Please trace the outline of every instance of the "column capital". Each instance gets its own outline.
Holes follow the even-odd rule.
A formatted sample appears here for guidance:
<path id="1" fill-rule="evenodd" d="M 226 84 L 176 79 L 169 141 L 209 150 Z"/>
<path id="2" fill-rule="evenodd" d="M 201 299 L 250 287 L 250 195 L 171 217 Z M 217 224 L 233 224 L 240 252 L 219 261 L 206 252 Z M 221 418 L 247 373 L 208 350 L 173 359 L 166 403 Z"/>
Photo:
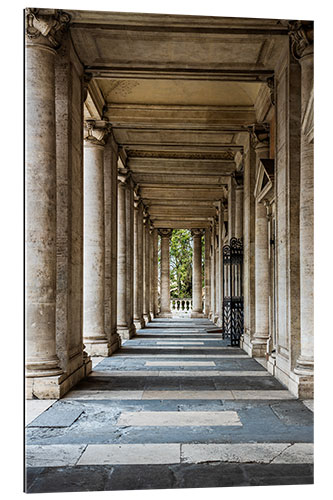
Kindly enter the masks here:
<path id="1" fill-rule="evenodd" d="M 36 45 L 55 50 L 59 48 L 61 44 L 63 36 L 68 27 L 71 17 L 69 14 L 61 10 L 53 9 L 25 8 L 26 19 L 25 32 L 27 43 L 29 45 Z"/>
<path id="2" fill-rule="evenodd" d="M 258 124 L 252 124 L 254 125 L 248 127 L 250 135 L 251 146 L 256 150 L 264 147 L 268 147 L 269 145 L 269 124 L 267 123 L 262 123 Z"/>
<path id="3" fill-rule="evenodd" d="M 87 119 L 84 123 L 84 137 L 85 145 L 92 144 L 90 145 L 105 146 L 107 139 L 107 137 L 111 131 L 111 124 L 105 120 L 101 120 Z"/>
<path id="4" fill-rule="evenodd" d="M 192 237 L 201 237 L 203 234 L 203 229 L 195 228 L 193 229 L 191 229 L 191 233 Z"/>
<path id="5" fill-rule="evenodd" d="M 170 238 L 172 234 L 173 229 L 158 228 L 158 232 L 161 237 L 164 238 Z"/>
<path id="6" fill-rule="evenodd" d="M 314 29 L 313 25 L 313 21 L 290 21 L 288 24 L 289 29 L 289 33 L 291 45 L 291 51 L 293 56 L 297 61 L 308 55 L 312 55 L 313 53 Z"/>

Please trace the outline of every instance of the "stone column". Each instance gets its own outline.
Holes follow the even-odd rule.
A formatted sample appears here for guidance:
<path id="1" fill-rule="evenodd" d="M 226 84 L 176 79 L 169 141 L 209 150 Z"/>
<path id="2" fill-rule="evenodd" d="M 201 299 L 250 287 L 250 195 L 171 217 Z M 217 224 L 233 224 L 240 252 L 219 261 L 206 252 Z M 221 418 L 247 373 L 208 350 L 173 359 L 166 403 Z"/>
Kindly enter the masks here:
<path id="1" fill-rule="evenodd" d="M 243 183 L 242 178 L 238 179 L 236 188 L 235 189 L 235 231 L 234 236 L 238 239 L 244 238 L 243 237 L 243 194 L 244 196 Z"/>
<path id="2" fill-rule="evenodd" d="M 143 328 L 145 324 L 143 316 L 143 209 L 142 202 L 137 196 L 134 205 L 134 314 L 133 312 L 134 320 L 134 324 L 137 330 Z"/>
<path id="3" fill-rule="evenodd" d="M 169 252 L 170 238 L 172 233 L 172 229 L 159 229 L 159 233 L 161 237 L 161 275 L 160 279 L 161 287 L 161 308 L 159 316 L 162 317 L 172 317 L 170 306 L 170 263 Z"/>
<path id="4" fill-rule="evenodd" d="M 131 338 L 135 333 L 135 327 L 133 321 L 134 286 L 134 183 L 129 173 L 127 180 L 126 187 L 126 271 L 127 275 L 126 280 L 126 292 L 127 296 L 126 300 L 127 306 L 127 316 L 128 334 L 127 338 Z"/>
<path id="5" fill-rule="evenodd" d="M 251 341 L 252 347 L 251 355 L 254 357 L 260 357 L 265 356 L 267 343 L 269 336 L 269 307 L 270 285 L 269 262 L 269 253 L 267 211 L 264 203 L 257 200 L 255 202 L 255 331 Z M 258 164 L 260 159 L 269 157 L 269 135 L 267 131 L 260 129 L 252 134 L 252 139 L 256 155 L 256 172 L 258 169 Z"/>
<path id="6" fill-rule="evenodd" d="M 150 252 L 149 273 L 150 286 L 149 305 L 149 311 L 151 319 L 155 318 L 154 317 L 154 228 L 152 224 L 153 223 L 150 223 L 149 232 L 149 240 Z"/>
<path id="7" fill-rule="evenodd" d="M 144 213 L 144 280 L 143 295 L 144 299 L 143 314 L 145 325 L 151 321 L 150 310 L 150 290 L 151 286 L 150 277 L 150 249 L 151 251 L 150 242 L 150 221 L 148 213 Z"/>
<path id="8" fill-rule="evenodd" d="M 126 211 L 127 205 L 127 182 L 128 178 L 126 173 L 120 173 L 118 176 L 118 255 L 117 278 L 117 329 L 118 333 L 122 339 L 129 339 L 133 334 L 133 328 L 129 322 L 128 305 L 128 289 L 127 285 L 128 279 L 128 265 L 127 260 L 129 257 L 127 246 L 127 236 L 128 230 L 127 226 L 129 222 Z"/>
<path id="9" fill-rule="evenodd" d="M 104 199 L 104 149 L 106 136 L 109 132 L 109 126 L 105 121 L 98 122 L 91 120 L 86 122 L 84 149 L 84 286 L 84 301 L 83 328 L 84 342 L 88 353 L 93 356 L 109 356 L 111 352 L 109 343 L 104 328 L 105 253 Z"/>
<path id="10" fill-rule="evenodd" d="M 201 239 L 203 232 L 201 229 L 193 229 L 191 232 L 193 239 L 193 256 L 192 279 L 192 289 L 193 307 L 191 317 L 203 317 L 202 310 L 202 252 Z"/>
<path id="11" fill-rule="evenodd" d="M 209 317 L 210 311 L 211 289 L 211 258 L 210 254 L 211 240 L 211 227 L 205 229 L 205 272 L 204 270 L 205 276 L 205 294 L 204 313 L 206 317 Z"/>
<path id="12" fill-rule="evenodd" d="M 158 230 L 154 227 L 153 234 L 153 252 L 152 261 L 153 265 L 152 282 L 153 308 L 153 313 L 155 318 L 158 314 L 159 313 L 158 296 Z"/>
<path id="13" fill-rule="evenodd" d="M 55 73 L 54 69 L 56 50 L 60 45 L 61 33 L 69 22 L 70 16 L 59 11 L 53 16 L 39 15 L 39 9 L 26 9 L 26 217 L 26 355 L 27 397 L 43 399 L 60 397 L 65 393 L 63 372 L 59 366 L 59 360 L 56 354 L 56 326 L 55 322 L 56 304 L 56 139 L 55 116 Z"/>
<path id="14" fill-rule="evenodd" d="M 224 230 L 223 232 L 224 224 L 224 212 L 225 206 L 221 199 L 218 203 L 218 218 L 219 222 L 218 227 L 218 247 L 219 245 L 218 254 L 218 297 L 219 299 L 217 304 L 218 318 L 217 322 L 218 326 L 222 326 L 223 304 L 223 278 L 224 280 L 223 271 L 223 246 Z"/>
<path id="15" fill-rule="evenodd" d="M 211 320 L 214 320 L 215 300 L 215 292 L 216 284 L 215 286 L 216 269 L 215 248 L 215 232 L 216 230 L 215 221 L 212 222 L 211 235 L 211 291 L 210 310 L 210 314 L 209 316 Z"/>
<path id="16" fill-rule="evenodd" d="M 291 34 L 292 38 L 292 51 L 295 58 L 299 60 L 301 67 L 301 154 L 300 177 L 300 279 L 300 328 L 301 332 L 300 347 L 300 353 L 294 371 L 300 377 L 299 386 L 299 393 L 304 397 L 313 397 L 314 348 L 313 344 L 314 326 L 313 283 L 314 275 L 314 228 L 313 224 L 314 218 L 314 203 L 313 183 L 314 179 L 313 166 L 313 150 L 314 146 L 313 139 L 313 67 L 314 63 L 313 48 L 313 22 L 303 23 L 297 22 Z"/>
<path id="17" fill-rule="evenodd" d="M 230 243 L 230 239 L 235 236 L 235 218 L 236 214 L 235 213 L 236 209 L 235 204 L 235 192 L 236 184 L 235 180 L 233 176 L 231 176 L 229 181 L 228 188 L 228 240 Z"/>

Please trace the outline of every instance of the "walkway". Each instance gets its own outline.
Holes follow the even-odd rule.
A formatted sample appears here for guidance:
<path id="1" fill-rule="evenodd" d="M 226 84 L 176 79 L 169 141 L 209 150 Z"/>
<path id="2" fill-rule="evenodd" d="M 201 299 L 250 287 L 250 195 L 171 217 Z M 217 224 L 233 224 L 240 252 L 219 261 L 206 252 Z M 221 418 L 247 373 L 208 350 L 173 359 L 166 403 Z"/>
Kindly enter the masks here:
<path id="1" fill-rule="evenodd" d="M 258 485 L 307 484 L 313 482 L 312 466 L 313 413 L 302 401 L 297 400 L 255 360 L 248 357 L 241 349 L 228 347 L 228 342 L 221 340 L 220 335 L 206 332 L 214 325 L 206 319 L 188 320 L 155 319 L 134 338 L 126 342 L 120 352 L 109 358 L 97 358 L 93 373 L 59 401 L 29 401 L 27 409 L 33 412 L 27 430 L 27 492 L 151 489 Z"/>

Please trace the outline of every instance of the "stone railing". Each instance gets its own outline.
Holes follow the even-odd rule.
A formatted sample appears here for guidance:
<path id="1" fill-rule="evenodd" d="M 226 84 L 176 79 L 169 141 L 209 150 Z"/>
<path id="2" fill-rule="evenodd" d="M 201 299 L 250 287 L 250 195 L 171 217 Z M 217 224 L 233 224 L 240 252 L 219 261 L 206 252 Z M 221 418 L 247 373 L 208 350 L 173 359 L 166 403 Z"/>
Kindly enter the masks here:
<path id="1" fill-rule="evenodd" d="M 172 315 L 175 316 L 189 316 L 192 310 L 192 298 L 184 298 L 182 299 L 171 299 L 170 303 L 170 307 Z"/>

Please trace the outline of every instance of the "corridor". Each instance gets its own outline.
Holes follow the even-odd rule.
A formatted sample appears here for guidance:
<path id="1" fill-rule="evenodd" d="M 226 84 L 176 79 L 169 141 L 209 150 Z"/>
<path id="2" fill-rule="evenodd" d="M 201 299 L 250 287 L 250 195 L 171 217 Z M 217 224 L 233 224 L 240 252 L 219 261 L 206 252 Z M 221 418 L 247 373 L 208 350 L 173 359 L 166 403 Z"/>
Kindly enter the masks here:
<path id="1" fill-rule="evenodd" d="M 60 400 L 27 400 L 26 458 L 27 466 L 27 493 L 104 490 L 119 490 L 289 484 L 309 484 L 313 482 L 313 413 L 309 403 L 298 400 L 275 378 L 268 373 L 263 365 L 239 348 L 228 346 L 229 342 L 221 339 L 221 334 L 208 331 L 216 326 L 208 319 L 156 318 L 130 340 L 124 341 L 121 349 L 108 358 L 93 358 L 93 372 Z"/>

